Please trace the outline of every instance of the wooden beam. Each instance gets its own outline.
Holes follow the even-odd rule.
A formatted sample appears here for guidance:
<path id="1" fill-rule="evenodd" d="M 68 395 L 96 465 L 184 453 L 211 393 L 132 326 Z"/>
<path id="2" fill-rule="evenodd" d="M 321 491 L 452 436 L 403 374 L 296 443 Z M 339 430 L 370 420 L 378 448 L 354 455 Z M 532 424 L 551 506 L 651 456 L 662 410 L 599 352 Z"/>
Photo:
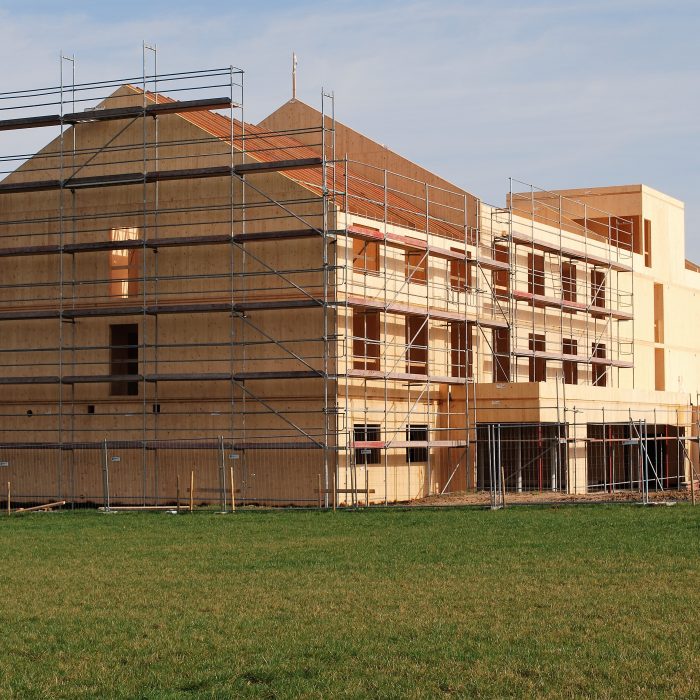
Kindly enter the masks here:
<path id="1" fill-rule="evenodd" d="M 66 501 L 59 501 L 50 503 L 26 508 L 19 508 L 14 511 L 15 514 L 21 514 L 34 511 L 47 510 L 65 505 Z"/>

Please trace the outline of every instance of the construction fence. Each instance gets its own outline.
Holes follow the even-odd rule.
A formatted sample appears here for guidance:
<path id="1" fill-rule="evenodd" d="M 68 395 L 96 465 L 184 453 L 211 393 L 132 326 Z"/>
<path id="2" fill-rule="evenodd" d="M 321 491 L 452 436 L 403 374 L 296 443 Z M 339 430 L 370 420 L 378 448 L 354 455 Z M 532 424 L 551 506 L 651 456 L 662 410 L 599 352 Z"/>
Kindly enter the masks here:
<path id="1" fill-rule="evenodd" d="M 59 444 L 16 443 L 0 445 L 0 499 L 8 510 L 57 503 L 66 508 L 198 509 L 206 507 L 226 511 L 236 506 L 330 508 L 404 503 L 502 506 L 510 503 L 578 501 L 635 500 L 644 501 L 693 496 L 698 485 L 697 438 L 685 435 L 682 427 L 631 422 L 627 424 L 587 425 L 585 437 L 571 437 L 568 424 L 476 424 L 472 439 L 459 448 L 419 448 L 331 449 L 307 442 L 237 442 L 222 436 L 216 439 L 123 441 Z"/>

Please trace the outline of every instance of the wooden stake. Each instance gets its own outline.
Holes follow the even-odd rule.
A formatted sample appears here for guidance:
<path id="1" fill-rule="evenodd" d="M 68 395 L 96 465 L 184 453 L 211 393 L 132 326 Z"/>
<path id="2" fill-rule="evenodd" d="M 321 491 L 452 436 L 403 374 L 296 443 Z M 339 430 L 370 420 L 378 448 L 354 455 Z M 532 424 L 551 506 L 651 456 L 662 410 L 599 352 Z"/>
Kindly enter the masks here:
<path id="1" fill-rule="evenodd" d="M 236 508 L 235 501 L 235 490 L 234 473 L 234 469 L 232 465 L 230 468 L 230 484 L 231 496 L 232 512 L 236 513 L 235 512 Z"/>
<path id="2" fill-rule="evenodd" d="M 693 506 L 697 505 L 696 504 L 695 483 L 693 467 L 691 462 L 691 501 Z"/>
<path id="3" fill-rule="evenodd" d="M 320 510 L 322 507 L 322 490 L 321 475 L 319 472 L 318 477 L 318 492 L 319 496 L 318 501 L 318 506 Z"/>
<path id="4" fill-rule="evenodd" d="M 502 506 L 505 510 L 506 506 L 506 499 L 505 501 L 506 488 L 504 474 L 504 468 L 502 463 L 500 466 L 501 488 Z"/>
<path id="5" fill-rule="evenodd" d="M 179 472 L 176 476 L 176 508 L 178 515 L 180 512 L 180 479 Z"/>
<path id="6" fill-rule="evenodd" d="M 369 508 L 369 487 L 368 470 L 367 466 L 365 466 L 365 506 Z"/>
<path id="7" fill-rule="evenodd" d="M 10 515 L 11 513 L 11 483 L 9 480 L 7 483 L 7 514 Z"/>
<path id="8" fill-rule="evenodd" d="M 190 499 L 189 508 L 190 512 L 193 512 L 194 500 L 194 484 L 195 474 L 194 470 L 191 471 L 190 486 Z"/>
<path id="9" fill-rule="evenodd" d="M 336 511 L 337 503 L 337 491 L 336 476 L 336 472 L 334 469 L 333 478 L 333 509 L 334 513 Z"/>

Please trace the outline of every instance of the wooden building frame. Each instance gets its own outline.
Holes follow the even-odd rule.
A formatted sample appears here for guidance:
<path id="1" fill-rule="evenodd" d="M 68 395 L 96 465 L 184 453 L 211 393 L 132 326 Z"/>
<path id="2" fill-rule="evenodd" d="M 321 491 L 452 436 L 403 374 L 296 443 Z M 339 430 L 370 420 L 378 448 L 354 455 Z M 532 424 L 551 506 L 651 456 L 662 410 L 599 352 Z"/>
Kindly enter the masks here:
<path id="1" fill-rule="evenodd" d="M 650 260 L 650 225 L 584 201 L 512 181 L 505 207 L 494 207 L 366 139 L 335 120 L 333 96 L 322 91 L 320 112 L 293 100 L 258 125 L 245 123 L 242 70 L 228 68 L 82 84 L 0 95 L 0 134 L 30 129 L 54 129 L 52 141 L 29 158 L 8 155 L 0 187 L 0 353 L 0 383 L 3 393 L 0 450 L 57 450 L 54 467 L 61 483 L 69 483 L 88 446 L 129 445 L 135 500 L 140 503 L 167 501 L 173 486 L 158 451 L 198 442 L 233 460 L 242 502 L 295 504 L 373 501 L 386 503 L 478 487 L 479 435 L 490 444 L 509 429 L 483 426 L 530 423 L 531 418 L 502 417 L 517 403 L 520 385 L 557 383 L 586 386 L 584 402 L 599 403 L 594 384 L 614 392 L 634 383 L 635 352 L 634 255 Z M 564 393 L 554 421 L 536 390 L 527 409 L 536 414 L 546 436 L 573 442 L 562 453 L 571 461 L 578 449 Z M 255 485 L 264 450 L 289 450 L 262 493 Z M 586 490 L 569 472 L 558 456 L 555 489 Z M 56 496 L 93 501 L 102 489 L 97 471 L 79 495 L 59 491 Z M 504 384 L 511 396 L 501 409 L 492 393 Z M 694 435 L 691 410 L 682 420 L 684 440 Z M 677 411 L 679 398 L 667 396 L 661 403 Z M 56 106 L 56 114 L 40 114 L 47 102 Z"/>

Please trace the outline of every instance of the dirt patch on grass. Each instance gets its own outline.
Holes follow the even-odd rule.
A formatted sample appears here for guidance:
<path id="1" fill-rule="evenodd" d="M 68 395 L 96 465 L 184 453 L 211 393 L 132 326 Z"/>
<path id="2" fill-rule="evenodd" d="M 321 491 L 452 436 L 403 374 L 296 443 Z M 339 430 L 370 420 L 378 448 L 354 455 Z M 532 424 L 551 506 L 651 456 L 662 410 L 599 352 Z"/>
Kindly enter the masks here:
<path id="1" fill-rule="evenodd" d="M 642 502 L 642 494 L 638 491 L 618 491 L 611 493 L 568 494 L 559 492 L 544 491 L 540 492 L 506 493 L 506 505 L 567 504 L 634 502 Z M 489 492 L 477 491 L 432 496 L 410 502 L 408 505 L 417 506 L 453 506 L 470 505 L 488 507 L 491 501 Z M 649 494 L 649 501 L 655 503 L 690 501 L 692 496 L 688 490 L 668 490 Z"/>

